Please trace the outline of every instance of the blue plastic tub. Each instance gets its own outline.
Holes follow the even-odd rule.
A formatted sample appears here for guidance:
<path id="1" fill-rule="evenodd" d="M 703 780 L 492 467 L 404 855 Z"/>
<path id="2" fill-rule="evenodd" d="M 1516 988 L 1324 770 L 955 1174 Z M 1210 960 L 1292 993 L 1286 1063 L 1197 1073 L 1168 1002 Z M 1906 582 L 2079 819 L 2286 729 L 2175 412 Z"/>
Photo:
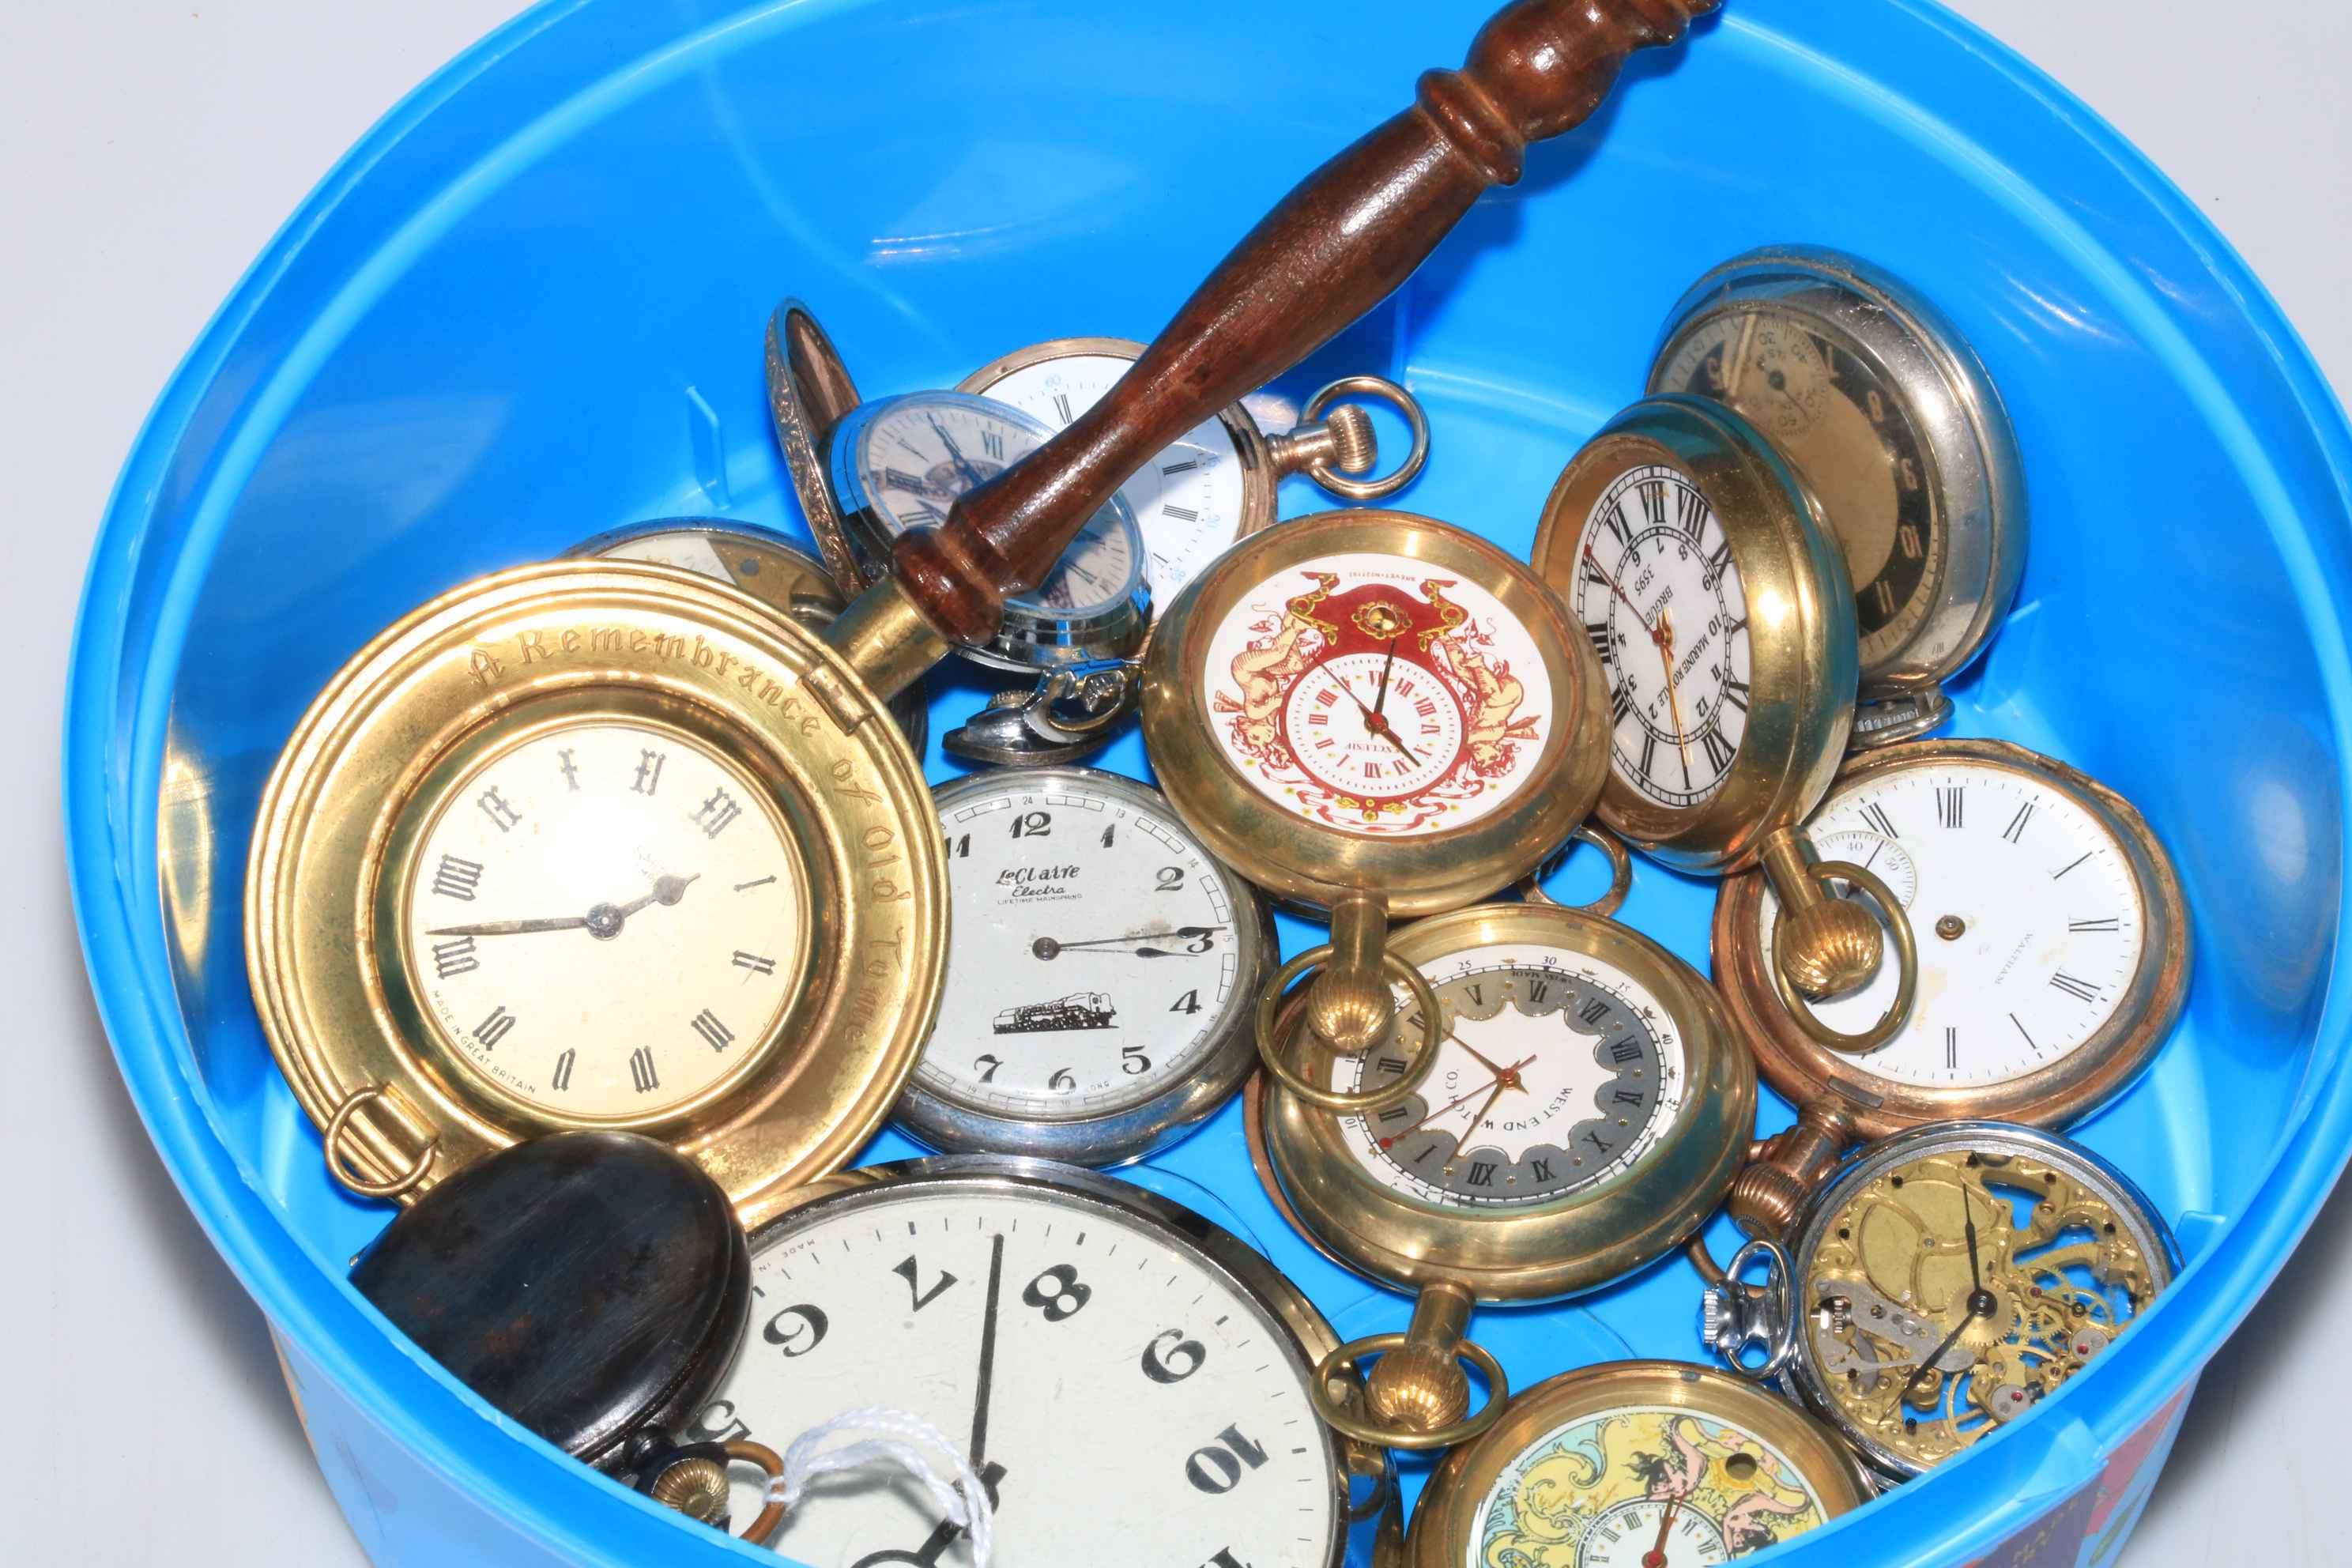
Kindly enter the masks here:
<path id="1" fill-rule="evenodd" d="M 65 756 L 72 872 L 89 969 L 127 1082 L 191 1208 L 274 1324 L 323 1468 L 367 1550 L 385 1563 L 714 1562 L 735 1548 L 524 1438 L 407 1347 L 343 1282 L 345 1262 L 387 1215 L 341 1193 L 261 1041 L 245 981 L 238 898 L 257 792 L 292 721 L 328 674 L 389 617 L 461 580 L 658 513 L 719 513 L 799 530 L 762 404 L 760 331 L 780 294 L 813 301 L 869 393 L 940 386 L 1025 342 L 1077 332 L 1149 336 L 1231 241 L 1300 174 L 1403 101 L 1419 69 L 1457 61 L 1481 6 L 1285 7 L 1209 0 L 1187 7 L 1175 53 L 1160 10 L 1079 0 L 985 0 L 979 5 L 546 5 L 485 40 L 394 111 L 297 214 L 190 353 L 131 457 L 92 562 L 74 658 Z M 2352 451 L 2341 411 L 2263 290 L 2177 191 L 2078 103 L 1979 33 L 1916 0 L 1734 0 L 1684 48 L 1641 58 L 1596 122 L 1535 156 L 1524 185 L 1486 201 L 1403 293 L 1291 382 L 1369 368 L 1412 384 L 1432 413 L 1436 456 L 1403 502 L 1525 550 L 1549 480 L 1583 437 L 1637 392 L 1661 317 L 1713 262 L 1765 241 L 1831 243 L 1907 275 L 1961 323 L 2008 397 L 2027 461 L 2035 531 L 2018 610 L 1961 697 L 1960 732 L 2007 736 L 2066 757 L 2131 795 L 2177 853 L 2199 926 L 2189 1016 L 2148 1077 L 2082 1134 L 2136 1174 L 2179 1229 L 2189 1269 L 2141 1326 L 2060 1397 L 1945 1469 L 1786 1549 L 1789 1562 L 1962 1563 L 2039 1538 L 2008 1564 L 2110 1561 L 2145 1500 L 2199 1370 L 2283 1263 L 2352 1148 L 2343 1008 L 2328 1006 L 2341 917 Z M 1575 1306 L 1486 1314 L 1478 1330 L 1524 1382 L 1609 1354 L 1696 1355 L 1696 1278 L 1679 1258 Z M 1257 1191 L 1231 1110 L 1141 1177 L 1230 1217 L 1297 1277 L 1348 1335 L 1402 1326 L 1407 1303 L 1344 1275 L 1297 1242 Z M 1624 916 L 1703 965 L 1711 889 L 1644 866 Z M 947 675 L 933 733 L 970 709 L 975 689 Z M 1132 738 L 1107 765 L 1145 771 Z M 1319 505 L 1293 480 L 1286 512 Z"/>

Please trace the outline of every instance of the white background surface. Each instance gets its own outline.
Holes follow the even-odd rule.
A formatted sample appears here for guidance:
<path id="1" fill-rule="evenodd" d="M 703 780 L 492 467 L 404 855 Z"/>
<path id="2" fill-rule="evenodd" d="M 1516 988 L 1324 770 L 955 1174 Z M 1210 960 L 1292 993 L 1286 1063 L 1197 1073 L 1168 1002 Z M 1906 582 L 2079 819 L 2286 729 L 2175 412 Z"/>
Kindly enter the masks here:
<path id="1" fill-rule="evenodd" d="M 6 954 L 6 1076 L 0 1092 L 0 1193 L 8 1205 L 0 1323 L 8 1410 L 0 1426 L 0 1558 L 11 1563 L 357 1563 L 361 1558 L 316 1470 L 286 1396 L 260 1318 L 184 1208 L 137 1121 L 94 1016 L 69 918 L 58 800 L 58 719 L 75 598 L 109 488 L 152 400 L 218 301 L 331 161 L 404 91 L 508 14 L 505 0 L 425 0 L 366 6 L 292 0 L 5 1 L 0 6 L 0 449 L 13 508 L 0 582 L 0 641 L 12 677 L 1 689 L 0 953 Z M 2340 389 L 2352 387 L 2352 323 L 2345 259 L 2352 254 L 2352 21 L 2337 0 L 2282 0 L 2234 8 L 2200 0 L 1956 0 L 1958 8 L 2047 68 L 2146 149 L 2250 258 Z M 2131 1568 L 2211 1563 L 2294 1567 L 2346 1561 L 2339 1412 L 2352 1402 L 2352 1369 L 2333 1330 L 2352 1281 L 2352 1204 L 2338 1195 L 2269 1297 L 2209 1373 L 2165 1481 L 2124 1561 Z"/>

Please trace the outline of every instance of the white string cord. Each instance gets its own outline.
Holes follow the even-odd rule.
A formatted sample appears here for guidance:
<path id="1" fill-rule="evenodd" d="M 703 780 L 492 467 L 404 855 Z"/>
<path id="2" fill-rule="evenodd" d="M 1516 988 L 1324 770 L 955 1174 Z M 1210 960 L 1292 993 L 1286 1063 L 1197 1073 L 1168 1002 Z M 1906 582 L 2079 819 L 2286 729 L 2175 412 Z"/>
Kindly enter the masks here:
<path id="1" fill-rule="evenodd" d="M 893 1463 L 915 1478 L 929 1494 L 944 1517 L 967 1533 L 973 1568 L 990 1568 L 994 1520 L 985 1487 L 953 1443 L 931 1424 L 907 1413 L 879 1406 L 848 1410 L 804 1433 L 792 1443 L 782 1457 L 782 1473 L 770 1481 L 769 1497 L 789 1512 L 800 1503 L 811 1481 L 823 1475 L 854 1470 L 879 1460 Z M 825 1443 L 854 1431 L 880 1434 L 826 1451 Z M 945 1478 L 925 1455 L 926 1447 L 948 1456 Z"/>

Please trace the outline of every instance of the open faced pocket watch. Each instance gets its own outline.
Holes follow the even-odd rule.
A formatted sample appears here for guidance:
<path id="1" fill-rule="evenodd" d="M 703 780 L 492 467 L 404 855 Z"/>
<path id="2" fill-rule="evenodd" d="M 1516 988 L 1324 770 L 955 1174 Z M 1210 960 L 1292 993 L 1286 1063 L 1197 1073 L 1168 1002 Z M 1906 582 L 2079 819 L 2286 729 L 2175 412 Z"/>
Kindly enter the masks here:
<path id="1" fill-rule="evenodd" d="M 1402 387 L 1377 376 L 1355 376 L 1320 389 L 1305 407 L 1306 423 L 1286 434 L 1267 435 L 1241 404 L 1231 405 L 1166 448 L 1121 489 L 1145 535 L 1148 574 L 1155 600 L 1164 605 L 1236 539 L 1255 532 L 1276 521 L 1277 483 L 1292 473 L 1304 473 L 1337 498 L 1358 502 L 1383 499 L 1410 482 L 1426 463 L 1429 427 L 1416 400 Z M 1011 404 L 1058 431 L 1099 400 L 1128 371 L 1145 345 L 1119 338 L 1078 337 L 1035 344 L 995 360 L 958 384 L 956 390 Z M 1372 423 L 1358 405 L 1338 401 L 1349 395 L 1371 395 L 1391 402 L 1409 422 L 1414 442 L 1406 461 L 1388 476 L 1368 479 L 1379 459 Z"/>
<path id="2" fill-rule="evenodd" d="M 1778 1235 L 1837 1158 L 1845 1130 L 1874 1140 L 1925 1122 L 1971 1117 L 2060 1129 L 2085 1117 L 2132 1083 L 2179 1020 L 2189 985 L 2192 935 L 2181 888 L 2169 858 L 2140 814 L 2120 795 L 2065 764 L 2006 742 L 1938 739 L 1903 742 L 1851 758 L 1808 827 L 1823 854 L 1868 867 L 1891 888 L 1920 953 L 1921 999 L 1903 1030 L 1868 1056 L 1847 1055 L 1820 1035 L 1883 1008 L 1894 980 L 1882 973 L 1856 993 L 1821 1004 L 1821 1023 L 1780 1007 L 1765 969 L 1779 904 L 1753 872 L 1726 880 L 1718 896 L 1712 939 L 1717 981 L 1767 1080 L 1808 1114 L 1734 1190 L 1734 1215 L 1759 1233 Z"/>
<path id="3" fill-rule="evenodd" d="M 1847 992 L 1878 970 L 1884 951 L 1880 925 L 1861 904 L 1827 891 L 1833 876 L 1892 910 L 1894 895 L 1869 871 L 1840 862 L 1817 862 L 1801 826 L 1830 784 L 1852 725 L 1857 675 L 1853 605 L 1840 549 L 1806 483 L 1747 421 L 1717 404 L 1669 395 L 1639 402 L 1612 419 L 1565 468 L 1545 505 L 1531 554 L 1536 569 L 1562 597 L 1603 668 L 1610 691 L 1608 773 L 1597 811 L 1603 823 L 1640 848 L 1682 871 L 1718 875 L 1759 864 L 1790 912 L 1776 929 L 1771 967 L 1784 1007 L 1801 1012 L 1811 999 Z M 1879 1021 L 1842 1039 L 1842 1049 L 1866 1051 L 1888 1039 L 1908 1014 L 1916 972 L 1906 927 L 1895 924 L 1896 989 Z"/>
<path id="4" fill-rule="evenodd" d="M 1435 1062 L 1437 1013 L 1417 968 L 1386 951 L 1389 920 L 1461 907 L 1525 875 L 1580 824 L 1599 790 L 1603 724 L 1598 665 L 1571 636 L 1559 601 L 1522 565 L 1476 536 L 1413 514 L 1367 510 L 1298 519 L 1250 537 L 1218 559 L 1170 606 L 1145 659 L 1144 740 L 1163 788 L 1186 826 L 1215 856 L 1268 891 L 1331 910 L 1332 943 L 1298 955 L 1261 993 L 1258 1040 L 1262 1059 L 1292 1091 L 1327 1108 L 1379 1110 L 1402 1102 Z M 1425 1026 L 1404 1078 L 1356 1097 L 1314 1084 L 1291 1063 L 1292 1043 L 1269 1027 L 1279 994 L 1317 967 L 1305 1023 L 1320 1047 L 1360 1057 L 1392 1026 L 1390 978 L 1413 988 Z"/>
<path id="5" fill-rule="evenodd" d="M 1814 1197 L 1785 1252 L 1769 1239 L 1749 1243 L 1727 1282 L 1708 1289 L 1703 1315 L 1706 1342 L 1738 1367 L 1744 1353 L 1763 1352 L 1751 1375 L 1774 1376 L 1836 1428 L 1875 1471 L 1898 1481 L 1922 1473 L 2030 1410 L 2090 1363 L 2169 1284 L 2180 1263 L 2169 1228 L 2137 1188 L 2107 1161 L 2055 1134 L 1998 1121 L 1957 1121 L 1921 1126 L 1864 1149 Z M 1760 1256 L 1767 1270 L 1760 1289 L 1738 1283 L 1744 1263 Z"/>
<path id="6" fill-rule="evenodd" d="M 2014 436 L 2002 402 L 1977 354 L 1946 315 L 1904 281 L 1853 256 L 1817 247 L 1767 247 L 1718 265 L 1691 287 L 1671 313 L 1649 374 L 1649 391 L 1706 397 L 1733 409 L 1753 423 L 1807 479 L 1844 549 L 1860 633 L 1861 699 L 1851 743 L 1858 750 L 1934 730 L 1951 713 L 1942 687 L 1979 654 L 2010 606 L 2021 574 L 2028 534 L 2026 494 Z"/>
<path id="7" fill-rule="evenodd" d="M 591 560 L 520 568 L 470 583 L 404 616 L 351 659 L 300 720 L 270 776 L 256 822 L 247 886 L 247 973 L 278 1065 L 324 1135 L 329 1168 L 356 1192 L 406 1199 L 488 1152 L 540 1132 L 595 1127 L 645 1132 L 693 1155 L 753 1224 L 793 1187 L 841 1163 L 881 1121 L 929 1032 L 943 966 L 945 869 L 935 817 L 917 763 L 882 703 L 940 645 L 852 613 L 833 624 L 847 656 L 734 587 L 661 565 Z"/>
<path id="8" fill-rule="evenodd" d="M 1264 896 L 1202 848 L 1155 790 L 1124 777 L 1080 767 L 981 772 L 935 790 L 947 863 L 952 919 L 947 984 L 939 1020 L 897 1110 L 899 1122 L 922 1142 L 944 1151 L 1031 1154 L 1101 1167 L 1139 1158 L 1194 1126 L 1229 1099 L 1257 1059 L 1251 1028 L 1258 995 L 1277 950 Z"/>
<path id="9" fill-rule="evenodd" d="M 1756 1105 L 1754 1068 L 1702 977 L 1643 935 L 1602 916 L 1549 903 L 1480 905 L 1420 920 L 1391 935 L 1387 952 L 1419 980 L 1398 989 L 1399 1021 L 1369 1053 L 1325 1058 L 1309 1086 L 1372 1109 L 1339 1112 L 1262 1079 L 1251 1100 L 1253 1147 L 1265 1187 L 1308 1241 L 1349 1268 L 1419 1296 L 1411 1331 L 1349 1345 L 1341 1358 L 1386 1352 L 1371 1371 L 1365 1415 L 1328 1408 L 1324 1416 L 1355 1436 L 1412 1448 L 1461 1443 L 1501 1413 L 1500 1368 L 1463 1332 L 1473 1303 L 1555 1300 L 1619 1278 L 1680 1245 L 1716 1208 L 1745 1154 Z M 1496 1395 L 1471 1417 L 1462 1356 L 1480 1366 Z M 1435 1039 L 1433 1068 L 1416 1076 L 1408 1065 L 1425 1035 Z M 1403 1099 L 1381 1092 L 1419 1079 Z"/>
<path id="10" fill-rule="evenodd" d="M 821 636 L 847 605 L 822 562 L 784 540 L 748 523 L 716 518 L 678 517 L 649 521 L 597 534 L 566 552 L 572 557 L 640 561 L 675 567 L 730 584 Z M 889 708 L 918 756 L 924 751 L 928 736 L 928 707 L 921 686 L 916 684 L 891 699 Z"/>
<path id="11" fill-rule="evenodd" d="M 1757 1552 L 1810 1531 L 1868 1501 L 1876 1489 L 1839 1438 L 1793 1405 L 1720 1370 L 1665 1361 L 1628 1361 L 1566 1372 L 1514 1396 L 1500 1423 L 1480 1439 L 1446 1456 L 1431 1476 L 1415 1511 L 1402 1568 L 1487 1568 L 1522 1564 L 1560 1568 L 1697 1568 Z"/>
<path id="12" fill-rule="evenodd" d="M 912 1413 L 969 1445 L 969 1460 L 993 1501 L 999 1562 L 1326 1565 L 1367 1559 L 1370 1536 L 1397 1508 L 1384 1455 L 1318 1424 L 1316 1389 L 1349 1403 L 1350 1380 L 1318 1373 L 1335 1336 L 1305 1296 L 1246 1244 L 1187 1208 L 1115 1179 L 1047 1162 L 954 1155 L 863 1168 L 812 1184 L 752 1239 L 755 1301 L 747 1348 L 688 1435 L 715 1441 L 761 1440 L 777 1447 L 846 1409 L 879 1405 Z M 791 1559 L 820 1564 L 964 1563 L 969 1546 L 919 1490 L 878 1477 L 867 1486 L 839 1479 L 787 1520 L 769 1543 Z"/>

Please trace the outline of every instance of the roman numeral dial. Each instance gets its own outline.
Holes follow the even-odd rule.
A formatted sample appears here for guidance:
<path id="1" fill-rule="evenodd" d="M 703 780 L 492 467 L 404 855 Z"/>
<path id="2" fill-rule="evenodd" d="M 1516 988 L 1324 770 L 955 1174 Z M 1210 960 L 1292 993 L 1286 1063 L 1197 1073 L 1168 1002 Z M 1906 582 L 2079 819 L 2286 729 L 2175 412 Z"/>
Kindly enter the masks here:
<path id="1" fill-rule="evenodd" d="M 480 760 L 430 816 L 415 852 L 401 926 L 406 984 L 455 1059 L 489 1092 L 560 1118 L 634 1125 L 656 1121 L 762 1058 L 809 959 L 811 922 L 802 865 L 760 783 L 695 734 L 649 722 L 592 719 L 539 731 Z"/>

